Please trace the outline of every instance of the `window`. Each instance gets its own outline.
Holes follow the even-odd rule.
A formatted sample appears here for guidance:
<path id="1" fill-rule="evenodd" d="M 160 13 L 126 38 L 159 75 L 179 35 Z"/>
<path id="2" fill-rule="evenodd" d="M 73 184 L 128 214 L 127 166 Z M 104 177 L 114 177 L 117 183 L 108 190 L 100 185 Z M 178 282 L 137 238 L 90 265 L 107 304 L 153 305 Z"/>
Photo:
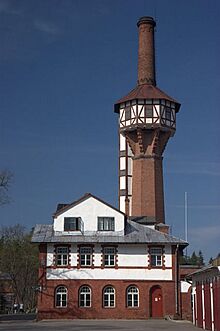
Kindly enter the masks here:
<path id="1" fill-rule="evenodd" d="M 98 217 L 98 231 L 114 231 L 115 229 L 115 222 L 114 217 Z"/>
<path id="2" fill-rule="evenodd" d="M 153 247 L 151 248 L 150 249 L 151 261 L 151 265 L 154 266 L 162 266 L 162 248 Z"/>
<path id="3" fill-rule="evenodd" d="M 125 110 L 125 118 L 126 122 L 128 120 L 130 120 L 131 116 L 131 108 L 130 107 L 126 107 Z"/>
<path id="4" fill-rule="evenodd" d="M 69 251 L 68 247 L 57 247 L 56 250 L 56 265 L 59 266 L 64 266 L 68 265 L 68 255 Z"/>
<path id="5" fill-rule="evenodd" d="M 79 217 L 65 217 L 64 220 L 64 231 L 80 231 L 81 229 L 81 218 Z"/>
<path id="6" fill-rule="evenodd" d="M 90 247 L 80 247 L 80 265 L 83 266 L 91 266 L 92 264 L 92 248 Z"/>
<path id="7" fill-rule="evenodd" d="M 66 287 L 63 286 L 59 286 L 56 290 L 55 297 L 55 301 L 56 307 L 67 307 L 67 291 Z"/>
<path id="8" fill-rule="evenodd" d="M 115 261 L 116 251 L 115 247 L 104 247 L 103 253 L 104 255 L 104 266 L 115 266 Z"/>
<path id="9" fill-rule="evenodd" d="M 90 287 L 86 286 L 82 286 L 79 291 L 79 299 L 80 307 L 91 307 L 91 291 Z"/>
<path id="10" fill-rule="evenodd" d="M 151 105 L 146 105 L 145 108 L 145 117 L 148 118 L 152 118 L 153 116 L 153 109 Z"/>
<path id="11" fill-rule="evenodd" d="M 103 300 L 103 306 L 106 307 L 115 307 L 115 289 L 113 287 L 109 286 L 104 289 Z"/>
<path id="12" fill-rule="evenodd" d="M 166 120 L 169 120 L 170 122 L 171 118 L 171 109 L 167 108 L 165 108 L 165 116 Z"/>
<path id="13" fill-rule="evenodd" d="M 139 292 L 138 288 L 134 286 L 130 286 L 127 290 L 127 307 L 138 307 L 139 305 Z"/>

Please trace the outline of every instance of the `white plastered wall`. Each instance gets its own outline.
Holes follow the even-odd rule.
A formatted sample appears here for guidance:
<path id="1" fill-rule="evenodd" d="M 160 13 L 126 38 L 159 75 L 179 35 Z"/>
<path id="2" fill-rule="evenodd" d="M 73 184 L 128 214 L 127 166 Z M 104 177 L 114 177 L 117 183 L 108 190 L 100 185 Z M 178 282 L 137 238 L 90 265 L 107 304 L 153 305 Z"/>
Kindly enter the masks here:
<path id="1" fill-rule="evenodd" d="M 86 268 L 86 271 L 83 267 L 79 269 L 58 268 L 52 270 L 48 269 L 47 272 L 48 279 L 65 279 L 65 277 L 69 277 L 69 279 L 75 279 L 78 277 L 81 279 L 99 279 L 144 279 L 148 280 L 152 279 L 161 280 L 172 280 L 172 257 L 170 256 L 171 248 L 168 246 L 165 247 L 165 267 L 170 269 L 148 269 L 148 248 L 146 244 L 129 244 L 118 245 L 117 252 L 118 269 L 105 267 L 107 268 L 101 269 L 100 267 L 102 263 L 102 244 L 95 244 L 94 249 L 94 265 L 95 269 Z M 76 268 L 77 264 L 77 244 L 75 243 L 70 245 L 70 266 Z M 47 265 L 48 267 L 53 265 L 54 249 L 54 244 L 48 244 L 47 253 Z M 123 270 L 119 268 L 123 266 Z M 60 246 L 62 246 L 61 242 Z"/>
<path id="2" fill-rule="evenodd" d="M 119 171 L 123 170 L 128 176 L 126 182 L 126 176 L 124 175 L 119 177 L 119 191 L 124 190 L 128 192 L 128 197 L 130 201 L 130 208 L 131 210 L 132 188 L 132 164 L 133 166 L 132 157 L 132 152 L 129 146 L 126 142 L 126 141 L 125 137 L 121 134 L 119 135 L 120 151 L 121 152 L 123 152 L 123 155 L 127 154 L 127 163 L 126 160 L 126 156 L 120 156 L 119 161 Z M 122 212 L 125 212 L 125 195 L 121 195 L 119 201 L 119 207 Z"/>
<path id="3" fill-rule="evenodd" d="M 105 233 L 105 235 L 124 235 L 124 215 L 107 205 L 96 199 L 92 197 L 90 197 L 64 212 L 56 218 L 54 220 L 54 230 L 56 234 L 63 233 L 64 229 L 64 217 L 81 217 L 83 224 L 84 231 L 84 235 L 91 235 L 97 233 L 97 217 L 115 217 L 115 232 L 108 231 L 104 232 L 102 230 L 102 234 Z M 69 235 L 80 234 L 77 232 L 65 231 L 65 235 L 71 234 Z"/>

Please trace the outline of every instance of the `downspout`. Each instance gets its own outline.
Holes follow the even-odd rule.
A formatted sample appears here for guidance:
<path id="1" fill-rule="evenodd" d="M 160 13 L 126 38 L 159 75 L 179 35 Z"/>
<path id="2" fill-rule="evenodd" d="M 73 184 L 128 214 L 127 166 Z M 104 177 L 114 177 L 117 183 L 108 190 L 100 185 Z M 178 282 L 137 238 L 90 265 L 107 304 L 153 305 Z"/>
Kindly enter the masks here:
<path id="1" fill-rule="evenodd" d="M 175 310 L 176 316 L 179 316 L 179 260 L 178 256 L 179 244 L 177 244 L 176 249 L 175 256 L 176 254 L 176 269 L 175 276 L 176 274 L 175 285 L 175 296 L 176 312 Z"/>

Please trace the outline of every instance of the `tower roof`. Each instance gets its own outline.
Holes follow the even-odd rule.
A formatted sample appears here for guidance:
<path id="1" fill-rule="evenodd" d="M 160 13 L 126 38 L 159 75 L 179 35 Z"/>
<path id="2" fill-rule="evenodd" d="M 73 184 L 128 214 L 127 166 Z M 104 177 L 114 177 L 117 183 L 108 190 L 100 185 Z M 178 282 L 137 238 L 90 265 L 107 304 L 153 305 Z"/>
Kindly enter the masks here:
<path id="1" fill-rule="evenodd" d="M 175 103 L 175 108 L 176 112 L 178 112 L 180 107 L 180 103 L 179 103 L 174 99 L 169 96 L 164 92 L 157 87 L 152 85 L 146 84 L 142 84 L 144 85 L 138 85 L 125 96 L 120 99 L 115 103 L 114 108 L 114 110 L 117 114 L 119 111 L 119 105 L 124 102 L 136 99 L 164 99 Z"/>

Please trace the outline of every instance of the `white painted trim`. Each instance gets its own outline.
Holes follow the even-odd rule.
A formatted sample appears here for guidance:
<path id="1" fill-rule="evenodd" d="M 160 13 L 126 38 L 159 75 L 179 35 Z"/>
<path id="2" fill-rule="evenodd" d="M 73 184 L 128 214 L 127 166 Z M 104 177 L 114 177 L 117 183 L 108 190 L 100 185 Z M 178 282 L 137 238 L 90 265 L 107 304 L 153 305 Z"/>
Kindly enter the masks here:
<path id="1" fill-rule="evenodd" d="M 205 309 L 204 294 L 204 285 L 202 282 L 202 319 L 203 329 L 205 329 Z"/>
<path id="2" fill-rule="evenodd" d="M 210 293 L 211 309 L 211 323 L 212 331 L 214 331 L 214 305 L 213 290 L 213 284 L 214 283 L 210 282 Z"/>
<path id="3" fill-rule="evenodd" d="M 198 320 L 198 316 L 197 307 L 197 303 L 198 301 L 196 287 L 195 289 L 195 303 L 194 301 L 195 309 L 195 315 L 194 320 L 195 318 L 195 323 L 193 324 L 197 325 L 198 323 L 197 324 Z"/>
<path id="4" fill-rule="evenodd" d="M 192 312 L 193 310 L 192 318 L 194 326 L 196 323 L 196 318 L 195 320 L 196 314 L 196 301 L 195 303 L 196 298 L 196 294 L 193 290 L 192 293 L 192 302 L 193 309 Z"/>

